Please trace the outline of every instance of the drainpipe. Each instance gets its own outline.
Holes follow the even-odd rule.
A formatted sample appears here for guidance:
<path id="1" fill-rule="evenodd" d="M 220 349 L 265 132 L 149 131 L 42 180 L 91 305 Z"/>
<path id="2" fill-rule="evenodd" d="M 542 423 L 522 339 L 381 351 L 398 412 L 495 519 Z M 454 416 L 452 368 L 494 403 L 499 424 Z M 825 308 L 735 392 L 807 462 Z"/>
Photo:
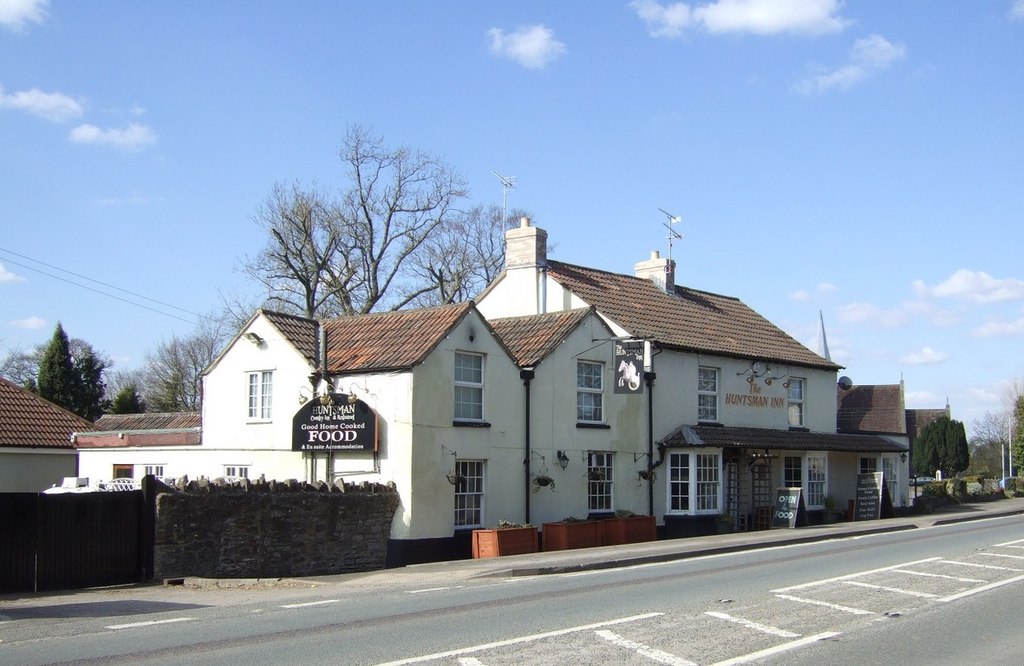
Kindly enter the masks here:
<path id="1" fill-rule="evenodd" d="M 524 508 L 525 522 L 530 524 L 530 495 L 530 472 L 532 451 L 531 446 L 531 382 L 534 378 L 535 372 L 533 368 L 522 368 L 520 372 L 520 378 L 524 380 L 525 394 L 525 430 L 524 447 L 525 451 L 524 466 Z"/>
<path id="2" fill-rule="evenodd" d="M 647 385 L 648 407 L 648 444 L 647 451 L 649 468 L 652 469 L 655 467 L 653 456 L 654 447 L 653 414 L 653 407 L 654 403 L 653 388 L 656 375 L 655 371 L 644 371 L 644 378 Z M 648 481 L 648 503 L 649 507 L 648 514 L 654 516 L 654 481 Z"/>

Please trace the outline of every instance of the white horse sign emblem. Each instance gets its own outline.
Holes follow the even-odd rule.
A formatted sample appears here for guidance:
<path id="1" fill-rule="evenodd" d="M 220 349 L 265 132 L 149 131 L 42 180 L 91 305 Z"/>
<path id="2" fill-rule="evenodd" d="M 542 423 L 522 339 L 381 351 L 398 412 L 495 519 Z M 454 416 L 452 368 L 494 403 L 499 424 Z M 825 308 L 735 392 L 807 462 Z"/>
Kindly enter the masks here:
<path id="1" fill-rule="evenodd" d="M 644 364 L 644 341 L 617 341 L 614 346 L 614 366 L 616 370 L 616 380 L 613 393 L 622 394 L 641 394 L 643 390 L 642 376 Z"/>

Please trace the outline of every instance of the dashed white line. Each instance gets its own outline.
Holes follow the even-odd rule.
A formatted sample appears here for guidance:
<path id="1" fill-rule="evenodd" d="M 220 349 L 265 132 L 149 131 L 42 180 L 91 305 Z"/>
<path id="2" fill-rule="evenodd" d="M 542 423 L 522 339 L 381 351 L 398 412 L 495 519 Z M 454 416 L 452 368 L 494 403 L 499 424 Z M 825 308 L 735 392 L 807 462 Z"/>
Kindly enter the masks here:
<path id="1" fill-rule="evenodd" d="M 969 590 L 937 599 L 938 601 L 947 602 L 959 599 L 976 594 L 987 591 L 1006 585 L 1015 583 L 1020 581 L 1024 581 L 1024 575 L 1023 575 L 995 582 Z"/>
<path id="2" fill-rule="evenodd" d="M 799 638 L 801 634 L 796 633 L 751 621 L 743 618 L 738 618 L 725 613 L 710 611 L 706 611 L 706 615 L 731 622 L 764 633 L 781 637 L 790 638 Z"/>
<path id="3" fill-rule="evenodd" d="M 331 604 L 340 602 L 340 599 L 329 599 L 327 600 L 323 600 L 311 602 L 288 604 L 280 606 L 282 608 L 290 609 L 307 607 Z"/>
<path id="4" fill-rule="evenodd" d="M 843 581 L 843 584 L 848 585 L 862 587 L 875 590 L 889 592 L 925 598 L 934 598 L 938 596 L 936 594 L 903 589 L 855 581 Z"/>
<path id="5" fill-rule="evenodd" d="M 104 628 L 114 630 L 166 624 L 189 621 L 193 621 L 195 618 L 184 617 L 179 618 L 175 618 L 137 622 L 115 625 L 109 625 Z"/>
<path id="6" fill-rule="evenodd" d="M 1004 571 L 1024 572 L 1024 569 L 1020 569 L 1009 567 L 999 566 L 951 560 L 940 560 L 942 563 L 962 566 Z"/>
<path id="7" fill-rule="evenodd" d="M 822 633 L 800 639 L 745 655 L 732 658 L 724 661 L 718 662 L 711 666 L 733 666 L 757 661 L 773 655 L 799 648 L 818 641 L 825 640 L 840 635 L 840 632 L 824 632 Z"/>
<path id="8" fill-rule="evenodd" d="M 977 579 L 927 572 L 900 569 L 896 569 L 892 572 L 924 577 L 929 577 L 953 580 L 958 582 L 973 583 L 987 583 L 987 580 Z"/>
<path id="9" fill-rule="evenodd" d="M 995 547 L 1009 547 L 1024 548 L 1024 545 L 1016 545 L 1019 544 L 1024 544 L 1024 539 L 1020 539 L 993 545 Z"/>
<path id="10" fill-rule="evenodd" d="M 431 592 L 444 591 L 454 589 L 461 589 L 466 586 L 461 585 L 456 586 L 438 587 L 431 588 L 427 588 L 412 590 L 407 591 L 408 594 L 418 594 Z"/>
<path id="11" fill-rule="evenodd" d="M 617 646 L 630 650 L 634 650 L 637 654 L 662 664 L 668 664 L 671 666 L 698 666 L 694 663 L 676 656 L 670 653 L 662 651 L 640 643 L 623 638 L 611 631 L 607 630 L 599 630 L 594 632 L 600 637 L 608 641 Z"/>
<path id="12" fill-rule="evenodd" d="M 810 599 L 783 594 L 774 595 L 779 598 L 805 604 L 820 606 L 857 615 L 871 615 L 876 613 L 867 610 L 849 607 L 818 600 Z"/>
<path id="13" fill-rule="evenodd" d="M 456 657 L 492 649 L 525 643 L 551 637 L 555 637 L 585 631 L 658 617 L 665 614 L 661 612 L 651 612 L 638 615 L 620 618 L 597 623 L 573 627 L 520 637 L 443 652 L 425 655 L 380 664 L 376 666 L 400 666 L 437 660 L 450 657 Z"/>
<path id="14" fill-rule="evenodd" d="M 817 586 L 833 582 L 837 582 L 859 577 L 875 573 L 886 572 L 895 569 L 899 569 L 923 563 L 931 562 L 941 559 L 938 557 L 934 557 L 915 561 L 903 563 L 886 567 L 849 574 L 832 578 L 819 580 L 778 589 L 772 590 L 773 593 L 785 592 Z"/>

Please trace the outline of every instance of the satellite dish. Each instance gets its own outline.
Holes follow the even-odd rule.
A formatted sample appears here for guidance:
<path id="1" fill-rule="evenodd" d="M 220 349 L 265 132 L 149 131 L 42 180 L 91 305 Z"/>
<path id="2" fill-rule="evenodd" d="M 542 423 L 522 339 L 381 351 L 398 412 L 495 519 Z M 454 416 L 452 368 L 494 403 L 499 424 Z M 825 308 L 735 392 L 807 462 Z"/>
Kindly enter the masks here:
<path id="1" fill-rule="evenodd" d="M 849 377 L 845 376 L 841 376 L 838 381 L 839 388 L 845 391 L 850 389 L 853 385 L 852 381 Z"/>

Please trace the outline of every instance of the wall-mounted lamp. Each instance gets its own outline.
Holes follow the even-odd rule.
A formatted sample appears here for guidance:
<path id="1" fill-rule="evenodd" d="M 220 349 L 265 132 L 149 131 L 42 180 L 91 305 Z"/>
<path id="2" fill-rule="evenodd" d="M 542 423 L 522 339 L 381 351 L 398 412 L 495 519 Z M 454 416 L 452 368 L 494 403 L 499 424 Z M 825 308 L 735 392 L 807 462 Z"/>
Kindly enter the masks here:
<path id="1" fill-rule="evenodd" d="M 900 459 L 902 463 L 905 463 L 908 457 L 906 452 L 901 452 L 900 455 Z"/>
<path id="2" fill-rule="evenodd" d="M 564 450 L 557 450 L 557 461 L 562 470 L 565 470 L 569 462 L 569 458 Z"/>
<path id="3" fill-rule="evenodd" d="M 323 406 L 328 406 L 333 405 L 334 401 L 330 393 L 326 390 L 319 398 L 320 404 Z"/>
<path id="4" fill-rule="evenodd" d="M 251 331 L 242 336 L 247 340 L 253 344 L 258 346 L 265 340 L 255 332 Z"/>

